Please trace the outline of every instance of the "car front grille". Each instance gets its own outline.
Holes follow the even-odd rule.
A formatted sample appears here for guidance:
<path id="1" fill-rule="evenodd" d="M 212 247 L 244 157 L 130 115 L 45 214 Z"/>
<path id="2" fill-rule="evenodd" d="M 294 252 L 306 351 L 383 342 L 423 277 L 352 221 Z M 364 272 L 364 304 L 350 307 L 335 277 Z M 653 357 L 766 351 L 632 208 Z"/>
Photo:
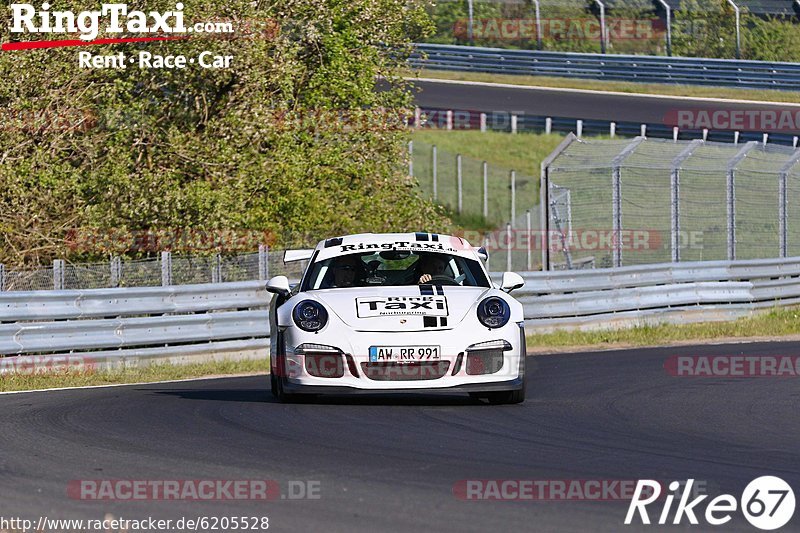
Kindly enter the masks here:
<path id="1" fill-rule="evenodd" d="M 366 378 L 377 381 L 405 381 L 428 380 L 438 379 L 445 375 L 450 365 L 450 361 L 437 361 L 433 362 L 418 362 L 406 363 L 384 362 L 361 362 L 361 368 Z"/>

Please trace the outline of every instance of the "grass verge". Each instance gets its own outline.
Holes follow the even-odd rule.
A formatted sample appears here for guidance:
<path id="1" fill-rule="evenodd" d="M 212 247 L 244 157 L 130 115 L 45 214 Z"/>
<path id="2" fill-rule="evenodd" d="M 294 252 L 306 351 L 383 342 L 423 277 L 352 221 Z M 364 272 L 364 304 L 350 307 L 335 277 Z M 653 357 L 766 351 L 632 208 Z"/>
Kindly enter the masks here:
<path id="1" fill-rule="evenodd" d="M 774 309 L 758 315 L 725 322 L 710 322 L 681 325 L 665 324 L 640 326 L 628 329 L 620 329 L 582 332 L 578 331 L 558 331 L 553 333 L 529 335 L 527 339 L 529 351 L 539 352 L 556 349 L 552 351 L 564 351 L 568 348 L 590 347 L 594 349 L 622 348 L 634 346 L 653 346 L 690 341 L 700 341 L 751 338 L 773 339 L 793 335 L 800 334 L 800 308 Z"/>
<path id="2" fill-rule="evenodd" d="M 184 365 L 174 365 L 163 363 L 155 364 L 147 367 L 97 371 L 76 370 L 42 371 L 38 373 L 23 372 L 0 375 L 0 391 L 4 392 L 42 389 L 142 383 L 148 382 L 176 380 L 210 376 L 267 373 L 269 362 L 265 359 L 254 360 L 206 362 Z M 268 386 L 268 380 L 264 381 L 265 392 Z"/>
<path id="3" fill-rule="evenodd" d="M 653 94 L 675 96 L 697 97 L 795 103 L 800 102 L 800 92 L 759 89 L 743 89 L 672 84 L 662 84 L 606 81 L 566 78 L 482 73 L 423 70 L 419 72 L 419 77 L 452 80 L 501 83 L 518 85 L 558 88 L 568 88 L 638 94 Z"/>

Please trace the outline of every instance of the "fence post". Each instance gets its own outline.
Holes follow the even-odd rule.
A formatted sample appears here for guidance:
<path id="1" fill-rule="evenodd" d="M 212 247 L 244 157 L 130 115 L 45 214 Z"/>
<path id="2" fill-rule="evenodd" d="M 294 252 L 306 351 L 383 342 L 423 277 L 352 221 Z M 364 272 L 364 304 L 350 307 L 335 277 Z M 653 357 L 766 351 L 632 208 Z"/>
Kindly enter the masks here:
<path id="1" fill-rule="evenodd" d="M 488 219 L 488 163 L 484 160 L 482 164 L 483 176 L 483 215 L 484 219 Z"/>
<path id="2" fill-rule="evenodd" d="M 435 203 L 438 199 L 437 186 L 437 168 L 438 164 L 437 157 L 437 146 L 433 144 L 432 149 L 432 177 L 433 199 Z"/>
<path id="3" fill-rule="evenodd" d="M 468 40 L 471 45 L 475 43 L 473 38 L 474 32 L 473 28 L 474 24 L 474 11 L 473 0 L 468 0 Z"/>
<path id="4" fill-rule="evenodd" d="M 414 110 L 414 128 L 417 129 L 421 128 L 421 121 L 422 115 L 421 108 L 417 106 L 416 106 Z"/>
<path id="5" fill-rule="evenodd" d="M 413 140 L 409 140 L 408 143 L 408 164 L 409 176 L 412 177 L 414 176 L 413 165 Z"/>
<path id="6" fill-rule="evenodd" d="M 540 230 L 542 233 L 542 247 L 541 251 L 542 269 L 544 271 L 550 270 L 549 257 L 549 206 L 550 166 L 554 160 L 564 152 L 577 138 L 574 134 L 570 133 L 559 145 L 556 149 L 541 162 L 540 167 Z"/>
<path id="7" fill-rule="evenodd" d="M 6 290 L 6 272 L 5 265 L 1 263 L 0 264 L 0 292 L 2 292 Z"/>
<path id="8" fill-rule="evenodd" d="M 529 208 L 526 212 L 526 228 L 527 232 L 526 255 L 526 270 L 529 271 L 532 269 L 532 227 L 531 212 Z"/>
<path id="9" fill-rule="evenodd" d="M 259 245 L 258 258 L 258 264 L 259 280 L 264 281 L 269 279 L 269 249 L 268 245 L 261 244 L 263 245 Z"/>
<path id="10" fill-rule="evenodd" d="M 735 21 L 736 27 L 735 31 L 736 37 L 736 52 L 735 50 L 736 59 L 740 59 L 740 10 L 736 3 L 732 0 L 726 0 L 733 8 L 735 12 Z"/>
<path id="11" fill-rule="evenodd" d="M 110 264 L 111 286 L 113 288 L 120 287 L 121 283 L 122 273 L 122 262 L 120 257 L 115 256 L 111 258 Z"/>
<path id="12" fill-rule="evenodd" d="M 601 42 L 600 40 L 601 48 L 601 53 L 604 54 L 606 53 L 606 42 L 607 38 L 605 18 L 605 7 L 604 3 L 600 0 L 594 0 L 599 7 L 600 11 L 600 20 Z"/>
<path id="13" fill-rule="evenodd" d="M 780 248 L 780 257 L 788 257 L 788 207 L 787 186 L 788 176 L 792 169 L 800 160 L 800 150 L 797 150 L 781 169 L 779 176 L 779 226 Z"/>
<path id="14" fill-rule="evenodd" d="M 459 215 L 462 214 L 463 202 L 463 192 L 462 169 L 462 158 L 461 154 L 457 154 L 456 158 L 457 172 L 457 211 Z"/>
<path id="15" fill-rule="evenodd" d="M 216 284 L 222 282 L 222 273 L 221 256 L 218 252 L 213 258 L 212 269 L 212 283 Z"/>
<path id="16" fill-rule="evenodd" d="M 671 42 L 671 8 L 668 3 L 664 0 L 658 0 L 662 6 L 665 10 L 666 26 L 666 55 L 672 57 Z"/>
<path id="17" fill-rule="evenodd" d="M 510 207 L 511 215 L 510 220 L 510 224 L 512 228 L 516 227 L 515 219 L 516 215 L 516 174 L 515 170 L 511 170 L 510 175 L 511 204 Z"/>
<path id="18" fill-rule="evenodd" d="M 535 8 L 535 21 L 536 25 L 537 45 L 537 50 L 542 50 L 542 38 L 540 10 L 540 5 L 539 0 L 532 0 L 534 4 Z"/>
<path id="19" fill-rule="evenodd" d="M 672 262 L 680 262 L 680 174 L 681 166 L 686 159 L 688 159 L 698 146 L 704 143 L 704 140 L 695 139 L 672 161 L 670 179 L 671 177 L 671 252 Z"/>
<path id="20" fill-rule="evenodd" d="M 511 257 L 512 247 L 512 235 L 511 224 L 507 223 L 506 227 L 507 247 L 507 260 L 506 271 L 512 271 L 512 261 Z"/>
<path id="21" fill-rule="evenodd" d="M 736 259 L 736 247 L 735 192 L 735 170 L 740 161 L 745 158 L 748 152 L 757 145 L 757 141 L 751 141 L 744 145 L 739 151 L 728 163 L 726 185 L 727 211 L 727 238 L 728 260 L 732 261 Z"/>
<path id="22" fill-rule="evenodd" d="M 613 266 L 618 267 L 622 267 L 622 239 L 621 186 L 621 167 L 627 157 L 632 154 L 638 145 L 646 139 L 640 136 L 635 139 L 622 150 L 612 161 L 612 200 Z"/>
<path id="23" fill-rule="evenodd" d="M 167 251 L 161 251 L 161 270 L 162 286 L 168 286 L 172 285 L 172 261 L 171 252 Z"/>
<path id="24" fill-rule="evenodd" d="M 53 262 L 53 286 L 54 290 L 64 290 L 65 274 L 65 264 L 64 260 L 60 259 L 55 259 Z"/>

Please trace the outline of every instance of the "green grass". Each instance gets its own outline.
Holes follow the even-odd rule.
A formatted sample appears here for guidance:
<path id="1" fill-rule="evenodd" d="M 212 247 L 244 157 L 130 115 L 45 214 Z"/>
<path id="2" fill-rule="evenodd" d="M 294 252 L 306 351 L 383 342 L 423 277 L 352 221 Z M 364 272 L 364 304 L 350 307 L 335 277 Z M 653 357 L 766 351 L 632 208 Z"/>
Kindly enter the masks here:
<path id="1" fill-rule="evenodd" d="M 461 72 L 423 70 L 418 73 L 420 77 L 455 80 L 501 83 L 520 85 L 559 88 L 569 88 L 639 94 L 654 94 L 676 96 L 698 97 L 796 103 L 800 102 L 800 92 L 757 89 L 743 89 L 670 84 L 661 84 L 605 81 L 550 77 Z"/>
<path id="2" fill-rule="evenodd" d="M 145 367 L 103 371 L 88 371 L 66 370 L 50 372 L 32 373 L 20 373 L 0 375 L 0 392 L 54 388 L 92 386 L 118 384 L 128 384 L 185 379 L 208 376 L 264 373 L 268 371 L 268 359 L 255 360 L 207 362 L 183 365 L 157 364 Z M 270 384 L 265 378 L 264 383 L 265 392 Z"/>
<path id="3" fill-rule="evenodd" d="M 761 337 L 775 338 L 800 333 L 800 309 L 796 308 L 774 309 L 755 316 L 725 322 L 713 322 L 679 325 L 663 324 L 642 326 L 633 328 L 583 332 L 562 330 L 548 334 L 538 334 L 527 336 L 528 350 L 538 351 L 549 348 L 565 348 L 580 347 L 603 348 L 637 346 L 654 346 L 686 341 L 703 341 L 715 339 Z"/>

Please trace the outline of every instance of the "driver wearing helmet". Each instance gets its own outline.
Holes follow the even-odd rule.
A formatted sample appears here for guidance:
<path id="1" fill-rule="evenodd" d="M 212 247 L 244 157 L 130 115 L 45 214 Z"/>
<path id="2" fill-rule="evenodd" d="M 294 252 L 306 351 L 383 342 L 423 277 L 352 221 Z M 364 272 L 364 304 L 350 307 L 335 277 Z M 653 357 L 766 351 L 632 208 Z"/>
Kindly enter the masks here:
<path id="1" fill-rule="evenodd" d="M 423 272 L 419 278 L 418 284 L 422 284 L 429 283 L 434 277 L 446 276 L 450 277 L 447 272 L 448 266 L 448 259 L 438 254 L 432 253 L 426 253 L 420 255 L 418 262 L 419 268 L 419 272 Z"/>

